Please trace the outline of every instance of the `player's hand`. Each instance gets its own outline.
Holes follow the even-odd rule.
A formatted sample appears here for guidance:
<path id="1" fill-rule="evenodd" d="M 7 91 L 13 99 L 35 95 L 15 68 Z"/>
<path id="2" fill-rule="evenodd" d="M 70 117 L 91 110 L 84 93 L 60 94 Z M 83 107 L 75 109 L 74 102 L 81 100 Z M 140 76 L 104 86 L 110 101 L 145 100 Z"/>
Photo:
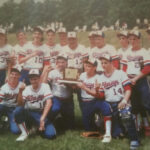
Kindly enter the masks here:
<path id="1" fill-rule="evenodd" d="M 78 87 L 82 89 L 85 89 L 86 87 L 84 83 L 81 82 L 77 84 Z"/>
<path id="2" fill-rule="evenodd" d="M 49 65 L 45 65 L 43 71 L 44 72 L 50 72 L 53 68 Z"/>
<path id="3" fill-rule="evenodd" d="M 96 78 L 95 83 L 95 90 L 98 91 L 99 91 L 100 87 L 100 82 L 99 84 Z"/>
<path id="4" fill-rule="evenodd" d="M 135 77 L 131 79 L 130 80 L 131 84 L 134 85 L 135 85 L 137 81 L 136 77 Z"/>
<path id="5" fill-rule="evenodd" d="M 39 50 L 37 50 L 36 53 L 38 56 L 43 55 L 43 52 Z"/>
<path id="6" fill-rule="evenodd" d="M 124 98 L 118 105 L 118 109 L 123 109 L 127 106 L 127 102 Z"/>
<path id="7" fill-rule="evenodd" d="M 45 129 L 45 118 L 44 120 L 41 116 L 40 123 L 39 131 L 44 131 Z"/>
<path id="8" fill-rule="evenodd" d="M 26 85 L 24 82 L 26 81 L 24 79 L 19 88 L 20 91 L 23 91 L 25 89 Z"/>

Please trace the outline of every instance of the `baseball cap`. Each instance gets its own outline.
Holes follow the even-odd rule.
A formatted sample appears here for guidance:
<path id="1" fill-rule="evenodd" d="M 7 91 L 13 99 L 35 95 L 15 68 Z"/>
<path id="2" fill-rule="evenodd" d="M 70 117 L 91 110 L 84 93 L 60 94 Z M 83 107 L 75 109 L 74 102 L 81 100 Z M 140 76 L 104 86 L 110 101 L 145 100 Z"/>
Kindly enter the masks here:
<path id="1" fill-rule="evenodd" d="M 92 36 L 96 35 L 96 31 L 91 31 L 90 33 L 89 31 L 88 37 L 92 37 Z"/>
<path id="2" fill-rule="evenodd" d="M 77 38 L 77 36 L 76 32 L 68 32 L 68 36 L 67 34 L 68 38 Z"/>
<path id="3" fill-rule="evenodd" d="M 149 26 L 146 31 L 149 35 L 150 33 L 150 26 Z"/>
<path id="4" fill-rule="evenodd" d="M 63 58 L 61 59 L 67 60 L 68 59 L 67 55 L 63 54 L 59 54 L 57 57 L 57 59 Z"/>
<path id="5" fill-rule="evenodd" d="M 123 36 L 127 37 L 128 35 L 128 31 L 122 30 L 124 31 L 121 31 L 118 33 L 117 34 L 118 37 Z"/>
<path id="6" fill-rule="evenodd" d="M 112 59 L 110 55 L 105 53 L 103 54 L 99 57 L 100 61 L 101 59 L 105 59 L 109 61 L 113 60 Z"/>
<path id="7" fill-rule="evenodd" d="M 92 64 L 93 66 L 97 66 L 97 61 L 94 59 L 90 57 L 90 59 L 89 57 L 87 61 L 84 62 Z"/>
<path id="8" fill-rule="evenodd" d="M 21 73 L 22 67 L 20 65 L 16 65 L 12 67 L 14 68 L 11 69 L 11 72 L 16 72 Z"/>
<path id="9" fill-rule="evenodd" d="M 6 30 L 1 28 L 0 29 L 0 33 L 2 34 L 6 34 Z"/>
<path id="10" fill-rule="evenodd" d="M 48 32 L 52 32 L 55 33 L 55 29 L 52 27 L 48 27 L 46 30 L 47 34 Z"/>
<path id="11" fill-rule="evenodd" d="M 141 37 L 141 33 L 137 30 L 133 30 L 129 32 L 128 35 L 128 36 L 133 35 L 139 38 Z"/>
<path id="12" fill-rule="evenodd" d="M 39 78 L 40 74 L 40 73 L 38 69 L 31 69 L 29 72 L 29 78 L 33 77 L 34 76 L 38 76 Z"/>
<path id="13" fill-rule="evenodd" d="M 40 26 L 37 26 L 33 28 L 33 32 L 38 31 L 38 32 L 43 33 L 44 29 Z"/>
<path id="14" fill-rule="evenodd" d="M 102 30 L 98 30 L 96 33 L 97 36 L 100 36 L 104 38 L 105 36 L 104 32 Z"/>
<path id="15" fill-rule="evenodd" d="M 58 33 L 67 33 L 66 28 L 63 27 L 58 29 Z"/>

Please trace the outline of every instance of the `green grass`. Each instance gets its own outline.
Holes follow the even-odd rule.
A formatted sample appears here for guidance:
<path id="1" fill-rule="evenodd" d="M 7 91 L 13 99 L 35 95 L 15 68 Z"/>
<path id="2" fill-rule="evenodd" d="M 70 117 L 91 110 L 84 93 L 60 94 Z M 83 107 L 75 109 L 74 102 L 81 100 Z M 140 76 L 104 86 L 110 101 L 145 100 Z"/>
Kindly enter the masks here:
<path id="1" fill-rule="evenodd" d="M 7 131 L 6 132 L 2 132 L 0 136 L 0 150 L 35 150 L 33 149 L 40 150 L 88 150 L 129 150 L 129 140 L 127 139 L 121 139 L 119 140 L 113 139 L 111 143 L 107 144 L 103 144 L 100 139 L 96 139 L 84 138 L 79 135 L 83 132 L 83 130 L 81 117 L 81 113 L 79 109 L 78 102 L 76 99 L 76 95 L 74 99 L 75 105 L 76 127 L 77 126 L 75 130 L 66 130 L 66 131 L 61 128 L 61 124 L 56 124 L 57 135 L 56 139 L 50 140 L 45 139 L 38 135 L 39 134 L 31 136 L 25 141 L 23 142 L 16 142 L 15 139 L 16 139 L 18 135 L 14 135 Z M 150 137 L 145 138 L 141 139 L 142 145 L 139 149 L 140 150 L 149 150 L 150 145 L 149 141 Z"/>

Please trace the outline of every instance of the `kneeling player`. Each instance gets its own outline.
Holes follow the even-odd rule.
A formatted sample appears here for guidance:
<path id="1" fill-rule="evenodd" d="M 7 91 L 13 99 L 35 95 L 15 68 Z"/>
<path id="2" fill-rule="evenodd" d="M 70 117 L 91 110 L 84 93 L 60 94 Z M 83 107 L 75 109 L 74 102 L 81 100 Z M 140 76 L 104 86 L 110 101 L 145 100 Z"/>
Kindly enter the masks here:
<path id="1" fill-rule="evenodd" d="M 102 90 L 100 91 L 105 94 L 105 99 L 111 106 L 113 111 L 112 118 L 112 131 L 114 136 L 116 136 L 122 133 L 119 119 L 120 119 L 123 125 L 127 131 L 128 133 L 128 135 L 131 141 L 130 146 L 131 149 L 137 148 L 139 145 L 138 137 L 137 134 L 134 121 L 131 112 L 131 107 L 129 103 L 129 99 L 131 94 L 130 82 L 127 76 L 123 71 L 115 69 L 113 66 L 111 59 L 112 58 L 108 55 L 106 54 L 100 57 L 100 58 L 102 66 L 104 70 L 104 72 L 101 76 L 100 74 L 99 81 L 100 81 Z"/>
<path id="2" fill-rule="evenodd" d="M 81 106 L 83 121 L 84 127 L 86 131 L 91 131 L 92 129 L 92 125 L 91 125 L 93 118 L 92 118 L 94 113 L 98 111 L 100 111 L 104 117 L 105 127 L 106 131 L 103 139 L 102 142 L 107 143 L 111 141 L 111 111 L 110 106 L 106 101 L 97 99 L 95 98 L 96 94 L 95 89 L 95 84 L 100 76 L 97 74 L 96 73 L 97 62 L 89 59 L 86 63 L 87 63 L 86 68 L 86 72 L 85 72 L 80 75 L 80 80 L 83 82 L 77 85 L 79 86 L 77 87 L 81 88 Z"/>
<path id="3" fill-rule="evenodd" d="M 35 69 L 31 69 L 29 73 L 29 77 L 31 84 L 31 85 L 26 87 L 23 92 L 23 88 L 19 90 L 21 91 L 20 92 L 18 96 L 18 100 L 20 103 L 24 103 L 24 109 L 20 109 L 20 111 L 16 111 L 15 115 L 15 119 L 19 126 L 22 133 L 21 134 L 16 140 L 17 141 L 23 141 L 27 138 L 28 134 L 28 132 L 26 128 L 24 123 L 25 121 L 28 117 L 33 118 L 34 121 L 39 125 L 39 129 L 40 131 L 44 131 L 44 136 L 49 139 L 53 138 L 56 136 L 56 132 L 54 127 L 52 123 L 47 119 L 47 115 L 52 105 L 52 99 L 51 101 L 52 96 L 51 91 L 48 85 L 44 83 L 40 83 L 40 77 L 39 70 Z"/>

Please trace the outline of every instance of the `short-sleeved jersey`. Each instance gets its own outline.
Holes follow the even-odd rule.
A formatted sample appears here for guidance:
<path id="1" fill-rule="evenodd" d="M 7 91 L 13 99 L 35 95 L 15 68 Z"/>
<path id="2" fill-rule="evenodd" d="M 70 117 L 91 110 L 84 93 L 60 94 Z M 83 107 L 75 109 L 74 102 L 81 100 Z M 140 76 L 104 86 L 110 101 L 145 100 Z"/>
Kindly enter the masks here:
<path id="1" fill-rule="evenodd" d="M 93 77 L 89 78 L 88 77 L 86 72 L 83 72 L 80 76 L 79 78 L 86 87 L 92 90 L 96 88 L 95 87 L 96 79 L 98 82 L 99 78 L 99 75 L 97 74 L 96 73 Z M 81 89 L 81 97 L 83 101 L 90 101 L 94 99 L 94 97 L 86 92 L 85 90 Z"/>
<path id="2" fill-rule="evenodd" d="M 113 59 L 119 58 L 118 57 L 117 52 L 113 46 L 109 44 L 107 44 L 102 48 L 97 48 L 97 47 L 93 49 L 93 52 L 92 50 L 90 54 L 90 58 L 91 58 L 95 60 L 97 60 L 98 64 L 97 67 L 97 71 L 103 71 L 103 68 L 102 68 L 100 60 L 99 61 L 100 56 L 101 56 L 106 53 L 107 54 L 109 54 L 112 58 Z"/>
<path id="3" fill-rule="evenodd" d="M 101 87 L 101 88 L 100 92 L 104 92 L 105 98 L 106 101 L 111 102 L 117 102 L 123 99 L 124 95 L 124 87 L 130 84 L 130 80 L 128 78 L 126 73 L 121 70 L 115 70 L 111 76 L 109 77 L 107 77 L 104 73 L 99 76 L 99 78 L 98 82 L 100 83 Z"/>
<path id="4" fill-rule="evenodd" d="M 0 48 L 0 69 L 5 69 L 7 66 L 7 60 L 11 54 L 12 52 L 12 46 L 8 44 L 6 44 L 6 45 Z"/>
<path id="5" fill-rule="evenodd" d="M 141 49 L 136 51 L 130 50 L 129 50 L 127 55 L 126 56 L 125 62 L 127 66 L 127 71 L 126 69 L 127 74 L 128 74 L 131 75 L 129 74 L 137 75 L 141 72 L 142 68 L 148 64 L 150 64 L 150 57 L 148 55 L 148 51 L 146 49 L 142 48 Z"/>
<path id="6" fill-rule="evenodd" d="M 33 42 L 29 42 L 26 44 L 25 45 L 23 50 L 20 54 L 20 55 L 25 57 L 26 56 L 34 52 L 34 51 L 38 51 L 42 52 L 38 55 L 31 58 L 25 62 L 24 61 L 24 65 L 23 68 L 26 69 L 39 69 L 43 68 L 44 61 L 45 51 L 44 47 L 43 45 L 39 46 L 36 46 L 31 43 Z"/>
<path id="7" fill-rule="evenodd" d="M 72 68 L 82 69 L 83 65 L 82 60 L 83 57 L 86 52 L 86 48 L 82 45 L 78 44 L 77 48 L 73 50 L 68 46 L 67 47 L 66 51 L 65 49 L 63 53 L 65 53 L 66 56 L 68 56 L 68 67 L 74 67 Z"/>
<path id="8" fill-rule="evenodd" d="M 57 44 L 57 49 L 61 52 L 63 53 L 67 48 L 68 45 L 63 46 L 59 44 Z"/>
<path id="9" fill-rule="evenodd" d="M 27 86 L 23 92 L 22 94 L 24 102 L 25 102 L 25 109 L 41 110 L 44 109 L 44 105 L 46 101 L 47 100 L 51 98 L 52 98 L 52 93 L 48 84 L 42 83 L 37 90 L 34 90 L 32 87 L 32 85 Z"/>
<path id="10" fill-rule="evenodd" d="M 51 82 L 52 93 L 54 97 L 55 96 L 66 99 L 66 98 L 70 98 L 72 95 L 72 89 L 68 86 L 64 84 L 61 83 L 61 85 L 58 81 L 59 79 L 63 79 L 63 75 L 59 70 L 55 69 L 56 70 L 51 70 L 53 71 L 49 72 L 48 77 L 48 81 Z"/>
<path id="11" fill-rule="evenodd" d="M 13 88 L 7 83 L 2 86 L 0 90 L 0 98 L 2 101 L 1 100 L 0 104 L 2 104 L 8 107 L 16 107 L 17 105 L 17 98 L 19 91 L 19 89 L 22 83 L 20 82 L 19 82 L 16 88 Z"/>
<path id="12" fill-rule="evenodd" d="M 59 48 L 58 45 L 53 46 L 49 46 L 46 44 L 44 44 L 45 54 L 44 60 L 49 61 L 49 62 L 54 69 L 56 66 L 56 61 L 58 54 L 59 56 L 60 50 Z"/>

